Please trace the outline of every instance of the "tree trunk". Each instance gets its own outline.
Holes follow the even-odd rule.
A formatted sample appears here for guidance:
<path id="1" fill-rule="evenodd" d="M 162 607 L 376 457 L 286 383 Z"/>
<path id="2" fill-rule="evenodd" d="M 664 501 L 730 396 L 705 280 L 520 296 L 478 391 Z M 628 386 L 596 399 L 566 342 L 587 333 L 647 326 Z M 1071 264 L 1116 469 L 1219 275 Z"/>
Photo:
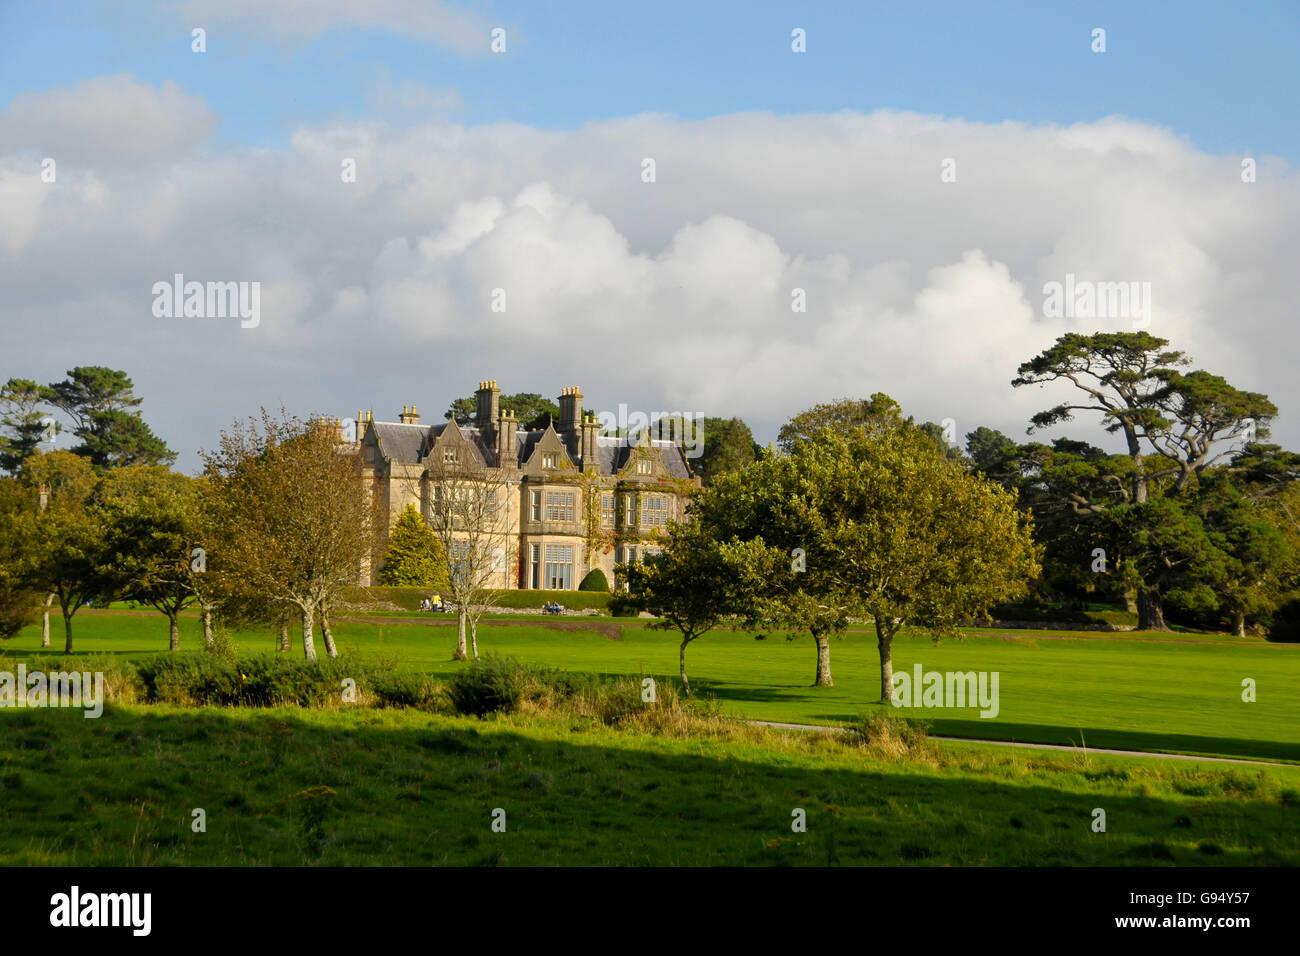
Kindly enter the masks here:
<path id="1" fill-rule="evenodd" d="M 43 626 L 41 648 L 48 648 L 51 646 L 50 635 L 50 614 L 49 609 L 56 595 L 52 593 L 47 596 L 43 616 Z"/>
<path id="2" fill-rule="evenodd" d="M 65 627 L 65 654 L 73 654 L 73 640 L 72 619 L 73 615 L 66 608 L 62 611 Z"/>
<path id="3" fill-rule="evenodd" d="M 306 659 L 310 661 L 316 660 L 317 656 L 314 643 L 313 629 L 314 621 L 314 607 L 307 607 L 302 614 L 302 627 L 304 651 Z"/>
<path id="4" fill-rule="evenodd" d="M 880 665 L 881 691 L 881 703 L 892 703 L 894 691 L 893 682 L 892 647 L 893 631 L 891 625 L 877 617 L 875 621 L 875 627 L 878 638 L 878 646 Z"/>
<path id="5" fill-rule="evenodd" d="M 1164 631 L 1168 630 L 1163 614 L 1163 607 L 1160 592 L 1156 589 L 1140 588 L 1138 596 L 1138 630 L 1147 630 Z"/>
<path id="6" fill-rule="evenodd" d="M 1129 613 L 1138 613 L 1138 604 L 1136 591 L 1130 588 L 1125 590 L 1123 597 L 1125 611 Z"/>
<path id="7" fill-rule="evenodd" d="M 327 654 L 330 658 L 338 658 L 338 653 L 337 648 L 334 641 L 329 621 L 328 613 L 326 605 L 322 604 L 320 609 L 321 627 L 323 638 L 326 646 Z"/>
<path id="8" fill-rule="evenodd" d="M 463 605 L 458 602 L 458 622 L 457 645 L 453 659 L 456 660 L 468 660 L 466 637 L 467 615 Z"/>
<path id="9" fill-rule="evenodd" d="M 469 620 L 469 633 L 472 653 L 474 660 L 479 660 L 479 655 L 477 645 L 477 619 L 472 617 Z"/>
<path id="10" fill-rule="evenodd" d="M 679 671 L 685 696 L 689 697 L 691 693 L 689 682 L 686 671 L 685 663 L 686 649 L 692 638 L 687 637 L 681 643 L 679 651 Z"/>
<path id="11" fill-rule="evenodd" d="M 213 630 L 213 617 L 211 608 L 205 606 L 202 611 L 202 615 L 204 642 L 205 649 L 211 651 L 214 645 Z"/>
<path id="12" fill-rule="evenodd" d="M 1233 615 L 1234 636 L 1243 638 L 1246 636 L 1245 627 L 1245 615 L 1244 610 L 1236 610 Z"/>
<path id="13" fill-rule="evenodd" d="M 811 632 L 816 644 L 817 660 L 815 681 L 813 686 L 833 686 L 830 665 L 830 653 L 829 636 L 823 633 Z"/>
<path id="14" fill-rule="evenodd" d="M 287 653 L 290 649 L 289 624 L 287 616 L 281 618 L 280 625 L 279 645 L 278 650 L 283 653 Z"/>
<path id="15" fill-rule="evenodd" d="M 169 649 L 172 651 L 178 651 L 180 646 L 179 643 L 179 636 L 177 611 L 168 613 L 169 623 Z"/>

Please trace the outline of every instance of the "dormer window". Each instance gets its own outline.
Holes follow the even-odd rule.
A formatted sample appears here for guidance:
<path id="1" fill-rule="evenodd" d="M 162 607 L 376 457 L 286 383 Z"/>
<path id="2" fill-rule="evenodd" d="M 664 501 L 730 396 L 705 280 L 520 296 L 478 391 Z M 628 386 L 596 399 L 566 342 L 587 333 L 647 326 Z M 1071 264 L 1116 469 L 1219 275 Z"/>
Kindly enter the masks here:
<path id="1" fill-rule="evenodd" d="M 456 463 L 458 460 L 458 451 L 454 449 L 445 449 L 443 452 L 443 459 L 444 463 Z"/>
<path id="2" fill-rule="evenodd" d="M 636 473 L 639 475 L 648 475 L 652 474 L 653 470 L 652 462 L 647 459 L 640 459 L 637 463 Z"/>
<path id="3" fill-rule="evenodd" d="M 554 453 L 543 454 L 542 461 L 542 466 L 549 469 L 556 467 L 557 455 Z"/>

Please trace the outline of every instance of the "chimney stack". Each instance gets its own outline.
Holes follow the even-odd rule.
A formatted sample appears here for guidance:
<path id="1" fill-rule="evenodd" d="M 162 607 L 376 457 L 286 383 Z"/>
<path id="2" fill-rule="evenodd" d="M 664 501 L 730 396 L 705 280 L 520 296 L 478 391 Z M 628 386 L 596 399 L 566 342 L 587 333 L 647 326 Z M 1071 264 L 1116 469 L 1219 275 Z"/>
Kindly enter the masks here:
<path id="1" fill-rule="evenodd" d="M 491 443 L 494 428 L 498 419 L 500 390 L 495 380 L 480 381 L 476 394 L 476 411 L 475 424 L 485 442 Z"/>
<path id="2" fill-rule="evenodd" d="M 419 424 L 419 417 L 415 405 L 408 406 L 404 406 L 400 420 L 402 424 Z"/>
<path id="3" fill-rule="evenodd" d="M 497 419 L 496 438 L 496 447 L 498 455 L 498 463 L 501 468 L 517 468 L 517 437 L 518 423 L 515 413 L 510 410 L 501 410 Z"/>
<path id="4" fill-rule="evenodd" d="M 563 388 L 558 400 L 559 410 L 559 419 L 555 427 L 557 433 L 563 440 L 572 458 L 579 458 L 581 438 L 582 398 L 580 387 L 575 385 Z"/>
<path id="5" fill-rule="evenodd" d="M 595 413 L 588 411 L 584 416 L 581 426 L 581 466 L 583 470 L 592 469 L 599 470 L 599 465 L 597 435 L 599 434 L 600 426 L 595 417 Z"/>

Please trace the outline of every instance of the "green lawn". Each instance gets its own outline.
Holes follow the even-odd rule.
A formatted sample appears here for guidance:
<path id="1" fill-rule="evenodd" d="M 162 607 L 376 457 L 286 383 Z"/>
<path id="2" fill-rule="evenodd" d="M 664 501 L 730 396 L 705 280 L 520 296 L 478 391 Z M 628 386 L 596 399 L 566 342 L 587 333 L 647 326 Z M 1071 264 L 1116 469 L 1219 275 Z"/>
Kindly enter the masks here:
<path id="1" fill-rule="evenodd" d="M 1075 640 L 1017 632 L 1004 637 L 972 630 L 965 642 L 948 641 L 936 648 L 926 636 L 909 636 L 896 641 L 895 667 L 910 670 L 915 663 L 940 671 L 997 671 L 1000 675 L 1000 712 L 995 719 L 981 719 L 976 710 L 909 710 L 904 713 L 930 720 L 932 733 L 957 736 L 1175 752 L 1300 762 L 1300 647 L 1214 638 L 1197 642 L 1151 641 L 1120 634 L 1109 640 L 1084 632 Z M 852 721 L 879 697 L 878 657 L 872 637 L 855 633 L 832 643 L 833 688 L 812 688 L 814 656 L 811 640 L 770 633 L 762 642 L 747 633 L 709 634 L 688 648 L 688 672 L 697 691 L 716 696 L 729 714 L 758 719 L 810 723 Z M 676 678 L 677 642 L 671 634 L 626 625 L 621 642 L 591 632 L 550 630 L 533 621 L 490 621 L 480 628 L 480 649 L 562 669 Z M 456 639 L 453 627 L 427 627 L 428 616 L 389 617 L 383 624 L 340 623 L 335 630 L 343 653 L 390 659 L 416 670 L 443 675 L 465 665 L 449 660 Z M 86 614 L 75 619 L 77 651 L 139 655 L 166 651 L 166 622 L 160 615 Z M 30 628 L 0 651 L 12 659 L 40 655 L 37 629 Z M 276 639 L 269 633 L 235 635 L 242 653 L 270 650 Z M 195 648 L 200 642 L 198 621 L 182 620 L 182 647 Z M 1257 682 L 1257 703 L 1241 701 L 1241 683 L 1247 676 Z M 61 661 L 61 634 L 55 633 L 52 658 Z"/>
<path id="2" fill-rule="evenodd" d="M 405 710 L 187 709 L 153 706 L 113 706 L 97 721 L 68 710 L 11 711 L 0 716 L 0 864 L 71 865 L 495 865 L 792 865 L 858 864 L 981 865 L 1300 864 L 1300 769 L 1209 766 L 1181 762 L 1059 754 L 1046 756 L 953 745 L 924 760 L 892 761 L 817 735 L 734 729 L 731 737 L 668 738 L 620 732 L 572 718 L 521 717 L 482 721 Z M 791 830 L 794 809 L 807 812 L 807 832 Z M 505 833 L 491 830 L 496 808 L 505 810 Z M 1092 832 L 1097 808 L 1106 812 L 1106 833 Z M 206 814 L 206 832 L 191 829 L 196 807 Z"/>

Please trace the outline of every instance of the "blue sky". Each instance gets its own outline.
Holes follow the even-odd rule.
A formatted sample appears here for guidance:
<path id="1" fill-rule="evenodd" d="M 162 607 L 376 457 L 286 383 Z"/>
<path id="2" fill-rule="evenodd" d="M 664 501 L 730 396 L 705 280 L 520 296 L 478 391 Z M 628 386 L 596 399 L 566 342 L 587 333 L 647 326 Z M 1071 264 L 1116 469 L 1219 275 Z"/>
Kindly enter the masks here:
<path id="1" fill-rule="evenodd" d="M 1151 330 L 1238 386 L 1268 393 L 1281 409 L 1274 436 L 1300 448 L 1300 386 L 1294 264 L 1300 253 L 1300 124 L 1295 123 L 1300 0 L 1271 3 L 738 3 L 391 0 L 148 0 L 0 3 L 0 374 L 54 381 L 75 365 L 108 364 L 133 376 L 148 420 L 191 467 L 222 426 L 263 406 L 342 416 L 367 408 L 386 421 L 413 402 L 434 416 L 484 378 L 551 395 L 579 383 L 594 409 L 685 410 L 747 420 L 764 443 L 792 413 L 819 402 L 886 391 L 920 420 L 955 419 L 960 433 L 983 424 L 1020 436 L 1031 416 L 1064 395 L 1009 387 L 1016 367 L 1063 333 L 1114 330 L 1127 316 L 1067 323 L 1044 312 L 1045 288 L 1066 279 L 1150 284 Z M 181 272 L 205 281 L 257 282 L 263 294 L 260 324 L 162 321 L 152 313 L 152 284 Z M 1081 420 L 1061 433 L 1106 443 L 1098 422 Z M 510 289 L 508 314 L 487 309 L 496 289 Z M 506 28 L 507 53 L 489 52 L 492 28 Z M 207 29 L 205 54 L 190 52 L 194 26 Z M 793 28 L 806 30 L 807 53 L 791 52 Z M 808 312 L 792 313 L 794 289 L 807 292 Z M 1106 30 L 1106 52 L 1091 52 L 1093 29 Z M 1258 160 L 1258 179 L 1243 178 L 1243 157 Z M 658 179 L 642 178 L 644 158 L 657 160 Z M 45 160 L 58 161 L 57 181 L 42 178 Z"/>
<path id="2" fill-rule="evenodd" d="M 377 77 L 456 94 L 448 115 L 466 126 L 505 120 L 567 130 L 591 121 L 651 111 L 696 118 L 749 110 L 789 113 L 892 108 L 972 120 L 1074 123 L 1116 114 L 1170 128 L 1207 152 L 1271 154 L 1294 160 L 1300 148 L 1300 124 L 1294 123 L 1300 3 L 1147 3 L 677 3 L 541 2 L 464 5 L 488 23 L 506 26 L 509 51 L 504 57 L 353 27 L 304 38 L 274 38 L 208 23 L 208 54 L 191 54 L 185 19 L 151 3 L 6 3 L 0 9 L 0 98 L 123 71 L 155 84 L 169 78 L 206 99 L 221 116 L 218 143 L 277 146 L 298 126 L 386 113 L 366 98 Z M 808 31 L 808 53 L 791 55 L 788 36 L 795 25 Z M 1093 27 L 1107 29 L 1107 53 L 1094 55 L 1089 47 Z"/>

